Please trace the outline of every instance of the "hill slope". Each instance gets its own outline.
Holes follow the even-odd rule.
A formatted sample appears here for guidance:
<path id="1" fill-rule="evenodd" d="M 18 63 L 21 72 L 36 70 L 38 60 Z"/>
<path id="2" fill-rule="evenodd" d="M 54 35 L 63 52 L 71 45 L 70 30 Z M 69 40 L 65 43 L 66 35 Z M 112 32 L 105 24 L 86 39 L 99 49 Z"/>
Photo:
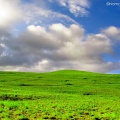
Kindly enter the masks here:
<path id="1" fill-rule="evenodd" d="M 102 74 L 82 71 L 70 70 L 59 70 L 61 71 L 56 71 L 48 73 L 35 73 L 13 72 L 0 72 L 0 114 L 0 119 L 22 119 L 24 118 L 32 120 L 33 119 L 83 119 L 87 120 L 87 119 L 91 120 L 96 119 L 114 119 L 118 120 L 120 111 L 120 105 L 119 107 L 120 101 L 120 75 Z"/>

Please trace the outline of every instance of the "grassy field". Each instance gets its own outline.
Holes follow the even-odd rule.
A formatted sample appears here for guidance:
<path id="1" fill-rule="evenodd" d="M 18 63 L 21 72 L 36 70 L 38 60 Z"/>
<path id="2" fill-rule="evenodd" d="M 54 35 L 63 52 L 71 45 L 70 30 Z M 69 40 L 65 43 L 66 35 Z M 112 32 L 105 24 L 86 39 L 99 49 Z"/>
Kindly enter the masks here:
<path id="1" fill-rule="evenodd" d="M 54 120 L 52 119 L 61 120 L 120 120 L 120 75 L 114 74 L 103 74 L 87 72 L 71 70 L 61 70 L 63 71 L 58 71 L 47 73 L 34 73 L 12 72 L 0 72 L 0 120 L 40 120 L 49 119 Z"/>

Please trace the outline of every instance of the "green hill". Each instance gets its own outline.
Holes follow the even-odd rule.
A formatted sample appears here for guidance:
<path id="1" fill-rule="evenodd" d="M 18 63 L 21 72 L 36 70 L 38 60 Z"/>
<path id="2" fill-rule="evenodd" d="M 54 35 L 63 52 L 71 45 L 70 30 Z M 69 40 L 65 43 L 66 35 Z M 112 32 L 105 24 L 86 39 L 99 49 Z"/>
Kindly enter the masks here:
<path id="1" fill-rule="evenodd" d="M 0 120 L 34 120 L 49 119 L 80 120 L 120 120 L 120 74 L 104 74 L 88 72 L 83 71 L 71 70 L 61 70 L 57 71 L 45 73 L 37 73 L 15 72 L 0 72 Z"/>

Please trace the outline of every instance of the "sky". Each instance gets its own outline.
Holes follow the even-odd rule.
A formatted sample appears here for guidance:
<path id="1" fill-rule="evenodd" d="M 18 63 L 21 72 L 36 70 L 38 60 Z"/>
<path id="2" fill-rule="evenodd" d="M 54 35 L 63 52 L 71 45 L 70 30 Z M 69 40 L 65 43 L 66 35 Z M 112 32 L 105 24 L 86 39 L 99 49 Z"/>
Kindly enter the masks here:
<path id="1" fill-rule="evenodd" d="M 0 71 L 15 71 L 38 72 L 45 72 L 57 70 L 67 69 L 71 69 L 87 71 L 106 73 L 120 73 L 120 10 L 120 4 L 119 0 L 0 0 Z"/>

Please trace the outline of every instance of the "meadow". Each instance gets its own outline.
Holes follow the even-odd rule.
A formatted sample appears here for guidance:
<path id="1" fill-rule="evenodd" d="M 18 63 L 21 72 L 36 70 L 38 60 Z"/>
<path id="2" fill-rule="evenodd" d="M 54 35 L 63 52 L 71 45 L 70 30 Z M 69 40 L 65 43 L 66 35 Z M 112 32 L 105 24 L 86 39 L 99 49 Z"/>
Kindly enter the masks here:
<path id="1" fill-rule="evenodd" d="M 73 70 L 61 70 L 52 72 L 44 73 L 10 72 L 0 72 L 0 120 L 46 120 L 44 119 L 53 120 L 53 119 L 60 120 L 120 120 L 120 74 L 104 74 L 88 72 Z"/>

